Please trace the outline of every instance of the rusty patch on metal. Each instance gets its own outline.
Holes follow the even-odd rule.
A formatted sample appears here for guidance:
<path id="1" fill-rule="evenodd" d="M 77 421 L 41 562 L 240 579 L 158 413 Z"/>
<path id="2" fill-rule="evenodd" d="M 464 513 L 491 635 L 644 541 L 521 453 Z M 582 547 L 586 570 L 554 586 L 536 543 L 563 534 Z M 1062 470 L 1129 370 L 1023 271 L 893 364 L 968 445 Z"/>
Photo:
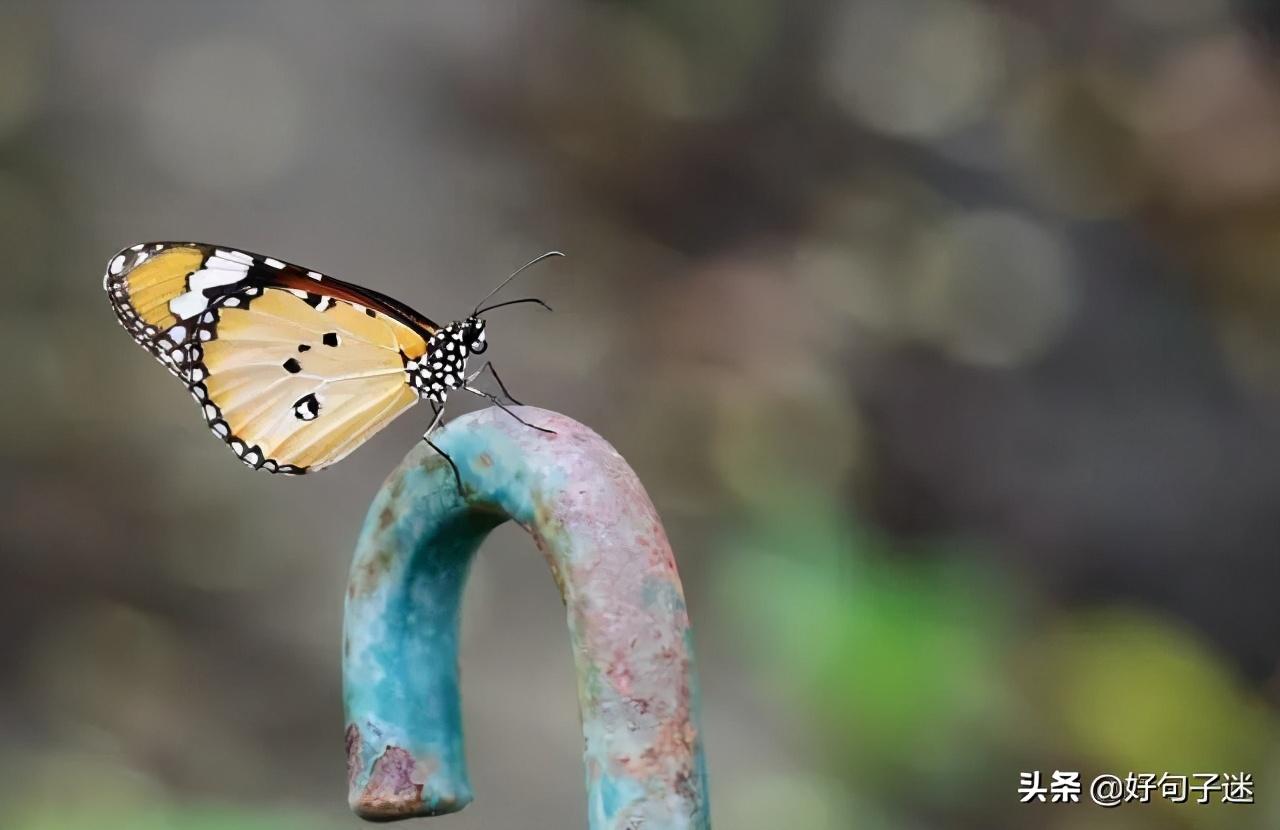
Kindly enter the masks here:
<path id="1" fill-rule="evenodd" d="M 345 737 L 346 741 L 347 779 L 349 791 L 353 788 L 357 777 L 362 768 L 362 744 L 360 731 L 357 725 L 353 723 L 348 726 Z"/>
<path id="2" fill-rule="evenodd" d="M 484 452 L 475 458 L 475 465 L 484 468 L 489 468 L 493 466 L 493 460 L 488 452 Z"/>
<path id="3" fill-rule="evenodd" d="M 395 523 L 396 515 L 389 505 L 382 509 L 379 515 L 378 524 L 379 530 L 385 531 Z"/>
<path id="4" fill-rule="evenodd" d="M 557 514 L 556 506 L 548 502 L 540 492 L 535 492 L 532 499 L 534 508 L 534 517 L 532 525 L 522 525 L 532 535 L 535 545 L 544 557 L 563 602 L 567 604 L 566 583 L 568 575 L 563 573 L 559 554 L 557 550 L 558 544 L 565 531 L 564 527 Z"/>
<path id="5" fill-rule="evenodd" d="M 348 588 L 348 596 L 353 597 L 359 594 L 370 593 L 382 582 L 385 575 L 395 560 L 395 551 L 391 548 L 384 545 L 379 547 L 374 555 L 366 558 L 352 578 Z"/>
<path id="6" fill-rule="evenodd" d="M 694 782 L 694 778 L 692 773 L 689 769 L 685 768 L 678 771 L 675 777 L 674 786 L 674 791 L 689 803 L 694 804 L 700 803 L 699 792 L 697 787 Z"/>
<path id="7" fill-rule="evenodd" d="M 360 817 L 371 820 L 392 820 L 403 817 L 436 815 L 455 811 L 460 808 L 455 799 L 445 798 L 430 806 L 423 801 L 423 788 L 430 771 L 424 764 L 420 764 L 407 750 L 389 745 L 381 756 L 375 761 L 367 783 L 351 806 Z"/>

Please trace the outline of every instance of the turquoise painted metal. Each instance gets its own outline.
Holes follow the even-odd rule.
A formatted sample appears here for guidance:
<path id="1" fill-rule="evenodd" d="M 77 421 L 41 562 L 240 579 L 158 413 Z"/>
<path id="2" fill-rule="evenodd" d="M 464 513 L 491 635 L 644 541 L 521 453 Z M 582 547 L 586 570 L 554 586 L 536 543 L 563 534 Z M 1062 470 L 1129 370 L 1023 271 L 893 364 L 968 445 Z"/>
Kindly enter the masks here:
<path id="1" fill-rule="evenodd" d="M 411 451 L 374 499 L 356 550 L 345 605 L 344 690 L 350 807 L 363 818 L 383 821 L 456 812 L 472 800 L 464 755 L 457 656 L 460 603 L 471 559 L 488 532 L 510 518 L 529 531 L 545 556 L 565 603 L 582 720 L 589 826 L 592 830 L 704 830 L 709 827 L 705 764 L 697 715 L 698 699 L 689 621 L 674 558 L 656 511 L 634 472 L 607 442 L 573 419 L 540 409 L 518 407 L 522 419 L 556 431 L 549 435 L 524 426 L 497 408 L 458 417 L 432 438 L 457 463 L 464 488 L 460 494 L 448 463 L 423 443 Z"/>

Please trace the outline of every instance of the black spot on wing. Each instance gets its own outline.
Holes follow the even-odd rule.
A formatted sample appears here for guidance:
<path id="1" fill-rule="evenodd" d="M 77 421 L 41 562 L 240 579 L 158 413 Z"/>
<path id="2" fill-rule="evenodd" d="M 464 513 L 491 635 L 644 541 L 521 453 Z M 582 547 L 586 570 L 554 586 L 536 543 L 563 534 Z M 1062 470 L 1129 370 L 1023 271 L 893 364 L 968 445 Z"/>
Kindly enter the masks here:
<path id="1" fill-rule="evenodd" d="M 300 362 L 295 358 L 290 358 L 283 363 L 283 367 L 289 374 L 296 374 L 300 372 L 302 368 Z"/>
<path id="2" fill-rule="evenodd" d="M 340 340 L 339 335 L 335 332 L 330 332 L 323 335 L 322 341 L 325 346 L 332 347 L 338 347 Z"/>
<path id="3" fill-rule="evenodd" d="M 320 410 L 320 403 L 316 395 L 313 393 L 305 396 L 294 403 L 293 407 L 293 411 L 296 418 L 301 421 L 310 421 L 314 420 L 318 417 Z"/>

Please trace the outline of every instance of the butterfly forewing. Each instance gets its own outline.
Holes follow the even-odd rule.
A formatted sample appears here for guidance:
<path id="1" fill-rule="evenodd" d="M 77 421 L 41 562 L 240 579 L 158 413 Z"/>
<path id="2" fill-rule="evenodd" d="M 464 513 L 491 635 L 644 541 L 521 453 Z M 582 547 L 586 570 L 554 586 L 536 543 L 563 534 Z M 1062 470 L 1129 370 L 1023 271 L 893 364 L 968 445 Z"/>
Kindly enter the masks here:
<path id="1" fill-rule="evenodd" d="M 182 380 L 200 404 L 210 428 L 247 464 L 274 472 L 299 473 L 333 464 L 360 445 L 419 399 L 406 381 L 405 364 L 422 356 L 436 324 L 384 296 L 277 260 L 222 247 L 190 243 L 151 243 L 123 251 L 109 262 L 105 285 L 120 321 L 137 340 Z"/>

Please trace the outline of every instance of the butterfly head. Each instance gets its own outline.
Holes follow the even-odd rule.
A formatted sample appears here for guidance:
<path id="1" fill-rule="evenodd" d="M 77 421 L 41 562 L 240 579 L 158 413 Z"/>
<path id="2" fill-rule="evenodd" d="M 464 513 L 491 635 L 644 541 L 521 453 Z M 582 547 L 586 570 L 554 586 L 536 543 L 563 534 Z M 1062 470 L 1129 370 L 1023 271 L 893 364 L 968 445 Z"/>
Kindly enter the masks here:
<path id="1" fill-rule="evenodd" d="M 467 383 L 466 363 L 471 354 L 482 354 L 487 348 L 485 321 L 480 315 L 501 307 L 526 303 L 535 303 L 550 310 L 546 303 L 536 298 L 523 298 L 487 305 L 483 304 L 529 266 L 553 256 L 564 256 L 558 252 L 551 251 L 536 258 L 515 271 L 480 301 L 465 319 L 455 321 L 437 330 L 429 339 L 426 354 L 415 360 L 405 359 L 410 384 L 421 397 L 441 404 L 453 389 L 461 388 Z"/>
<path id="2" fill-rule="evenodd" d="M 485 329 L 485 321 L 474 315 L 461 322 L 463 340 L 472 354 L 482 354 L 487 348 Z"/>

